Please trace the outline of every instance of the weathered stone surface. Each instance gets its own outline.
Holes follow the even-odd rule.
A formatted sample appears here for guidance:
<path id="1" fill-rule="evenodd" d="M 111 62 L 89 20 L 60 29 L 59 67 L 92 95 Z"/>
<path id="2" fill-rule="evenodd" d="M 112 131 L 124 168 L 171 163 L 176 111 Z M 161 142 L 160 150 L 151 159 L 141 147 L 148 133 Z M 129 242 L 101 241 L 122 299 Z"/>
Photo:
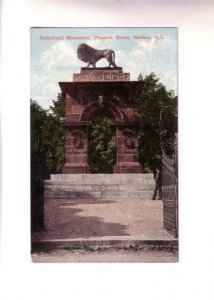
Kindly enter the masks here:
<path id="1" fill-rule="evenodd" d="M 79 182 L 84 182 L 91 180 L 91 182 L 95 183 L 99 182 L 104 183 L 113 183 L 111 182 L 118 183 L 123 183 L 125 184 L 129 182 L 137 182 L 135 181 L 142 182 L 153 182 L 154 178 L 153 174 L 149 173 L 150 174 L 53 174 L 51 175 L 51 179 L 50 181 L 46 181 L 44 182 L 59 181 L 68 181 L 76 183 Z"/>
<path id="2" fill-rule="evenodd" d="M 78 174 L 61 174 L 57 175 L 51 175 L 52 180 L 45 181 L 45 198 L 49 199 L 52 198 L 73 198 L 90 198 L 95 199 L 99 196 L 100 200 L 105 199 L 151 199 L 154 187 L 154 180 L 152 174 L 86 174 L 82 175 Z"/>

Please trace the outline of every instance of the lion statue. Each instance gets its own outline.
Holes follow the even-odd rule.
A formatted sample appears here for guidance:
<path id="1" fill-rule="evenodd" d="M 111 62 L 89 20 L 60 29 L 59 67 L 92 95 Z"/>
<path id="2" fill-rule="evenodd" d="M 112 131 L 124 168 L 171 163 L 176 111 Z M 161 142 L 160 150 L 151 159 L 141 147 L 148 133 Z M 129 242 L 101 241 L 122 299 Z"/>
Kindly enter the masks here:
<path id="1" fill-rule="evenodd" d="M 88 63 L 86 67 L 87 68 L 91 65 L 94 67 L 92 68 L 96 68 L 96 62 L 105 57 L 109 64 L 109 67 L 114 66 L 112 67 L 117 68 L 116 64 L 115 63 L 115 52 L 112 50 L 108 49 L 98 50 L 89 46 L 90 45 L 84 44 L 80 44 L 78 47 L 77 54 L 79 59 L 86 63 Z"/>

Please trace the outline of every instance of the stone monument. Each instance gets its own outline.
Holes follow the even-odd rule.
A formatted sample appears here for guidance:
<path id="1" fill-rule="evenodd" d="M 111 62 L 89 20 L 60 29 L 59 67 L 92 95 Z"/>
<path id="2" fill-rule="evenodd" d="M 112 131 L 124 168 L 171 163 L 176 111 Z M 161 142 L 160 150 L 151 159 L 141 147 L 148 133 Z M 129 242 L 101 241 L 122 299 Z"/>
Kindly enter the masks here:
<path id="1" fill-rule="evenodd" d="M 82 61 L 89 63 L 87 67 L 81 68 L 81 72 L 73 75 L 73 82 L 59 82 L 62 93 L 66 100 L 66 118 L 65 122 L 66 136 L 66 162 L 63 168 L 62 172 L 66 174 L 71 174 L 82 173 L 80 174 L 90 173 L 90 167 L 88 163 L 88 129 L 95 117 L 107 117 L 111 119 L 116 129 L 117 151 L 117 162 L 114 168 L 114 173 L 142 173 L 142 167 L 138 160 L 138 124 L 137 120 L 138 112 L 138 101 L 144 86 L 144 82 L 140 81 L 130 81 L 130 74 L 123 72 L 122 68 L 116 66 L 114 56 L 114 51 L 109 49 L 99 50 L 94 49 L 85 44 L 80 44 L 78 48 L 78 56 Z M 96 68 L 96 62 L 105 57 L 109 63 L 109 66 L 104 68 Z"/>

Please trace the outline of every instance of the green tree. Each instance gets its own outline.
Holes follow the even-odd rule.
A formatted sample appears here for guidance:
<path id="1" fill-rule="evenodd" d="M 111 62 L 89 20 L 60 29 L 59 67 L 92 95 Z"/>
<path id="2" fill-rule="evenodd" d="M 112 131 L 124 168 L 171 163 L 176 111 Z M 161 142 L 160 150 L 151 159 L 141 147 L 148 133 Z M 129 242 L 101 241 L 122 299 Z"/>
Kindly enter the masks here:
<path id="1" fill-rule="evenodd" d="M 141 73 L 138 79 L 145 81 L 145 86 L 140 101 L 139 108 L 140 130 L 139 153 L 140 160 L 143 165 L 145 170 L 151 171 L 158 167 L 161 163 L 162 150 L 168 155 L 171 156 L 174 150 L 174 144 L 175 134 L 177 131 L 177 97 L 175 97 L 173 91 L 167 91 L 165 86 L 159 80 L 154 73 L 152 73 L 143 79 Z"/>
<path id="2" fill-rule="evenodd" d="M 58 94 L 57 101 L 53 101 L 53 106 L 50 107 L 50 110 L 46 110 L 36 103 L 36 101 L 31 101 L 31 152 L 32 162 L 38 157 L 41 162 L 38 166 L 37 161 L 34 166 L 37 171 L 38 175 L 41 179 L 48 178 L 50 174 L 56 173 L 60 172 L 64 163 L 65 155 L 65 131 L 63 127 L 63 120 L 65 116 L 65 101 L 61 94 Z M 41 170 L 38 174 L 38 168 L 41 168 Z"/>
<path id="3" fill-rule="evenodd" d="M 47 149 L 46 145 L 45 136 L 47 120 L 48 119 L 47 110 L 43 109 L 36 101 L 31 100 L 31 155 L 31 176 L 34 180 L 38 181 L 43 178 L 47 176 L 46 168 L 44 167 L 46 163 L 45 161 L 48 149 Z"/>
<path id="4" fill-rule="evenodd" d="M 113 168 L 116 163 L 116 141 L 115 130 L 112 125 L 112 121 L 107 118 L 95 118 L 93 123 L 89 130 L 89 150 L 88 154 L 89 158 L 89 162 L 91 169 L 92 173 L 113 173 Z"/>
<path id="5" fill-rule="evenodd" d="M 31 117 L 31 225 L 32 231 L 43 227 L 43 181 L 48 175 L 46 165 L 46 157 L 48 149 L 45 144 L 44 133 L 46 129 L 47 115 L 47 111 L 37 104 L 36 101 L 31 100 L 30 106 L 31 110 L 30 109 Z"/>
<path id="6" fill-rule="evenodd" d="M 47 166 L 49 174 L 60 173 L 63 166 L 65 162 L 65 130 L 63 127 L 63 123 L 65 116 L 66 105 L 65 104 L 65 100 L 59 92 L 57 99 L 57 101 L 53 101 L 53 106 L 50 106 L 50 110 L 48 115 L 46 127 L 47 129 L 45 132 L 46 136 L 45 137 L 46 143 L 48 147 L 48 151 L 46 157 Z"/>
<path id="7" fill-rule="evenodd" d="M 58 119 L 61 119 L 65 117 L 66 112 L 66 108 L 65 99 L 60 92 L 59 94 L 58 92 L 57 101 L 53 100 L 53 106 L 50 106 L 50 110 L 53 115 Z"/>
<path id="8" fill-rule="evenodd" d="M 31 100 L 31 141 L 31 194 L 32 230 L 42 227 L 43 213 L 43 183 L 44 179 L 48 179 L 51 173 L 52 174 L 61 172 L 62 167 L 64 163 L 65 151 L 65 131 L 62 122 L 65 115 L 65 100 L 59 93 L 58 96 L 57 101 L 53 101 L 53 106 L 48 110 L 43 109 L 36 101 Z"/>

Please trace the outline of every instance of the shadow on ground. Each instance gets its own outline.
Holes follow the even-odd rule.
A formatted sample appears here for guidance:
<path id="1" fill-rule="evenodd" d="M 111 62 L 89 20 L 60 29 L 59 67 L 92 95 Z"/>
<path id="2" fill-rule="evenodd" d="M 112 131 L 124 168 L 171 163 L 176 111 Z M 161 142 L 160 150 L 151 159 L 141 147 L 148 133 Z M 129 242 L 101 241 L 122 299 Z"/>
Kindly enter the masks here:
<path id="1" fill-rule="evenodd" d="M 84 216 L 79 214 L 85 214 L 86 210 L 74 207 L 81 204 L 94 205 L 92 204 L 99 205 L 114 203 L 114 201 L 101 201 L 93 199 L 73 199 L 71 200 L 65 199 L 60 201 L 57 210 L 56 214 L 53 213 L 50 217 L 52 225 L 54 229 L 34 234 L 34 239 L 44 238 L 42 237 L 53 239 L 66 239 L 98 237 L 113 236 L 130 236 L 127 232 L 128 226 L 117 223 L 109 223 L 102 220 L 102 218 L 95 216 Z"/>

